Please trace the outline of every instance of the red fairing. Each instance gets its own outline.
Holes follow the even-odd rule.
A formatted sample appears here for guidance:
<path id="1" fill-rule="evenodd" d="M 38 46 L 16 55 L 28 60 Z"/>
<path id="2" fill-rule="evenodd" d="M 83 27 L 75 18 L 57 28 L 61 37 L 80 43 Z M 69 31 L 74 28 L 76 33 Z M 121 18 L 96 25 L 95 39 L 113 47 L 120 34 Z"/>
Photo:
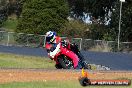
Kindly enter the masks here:
<path id="1" fill-rule="evenodd" d="M 62 48 L 64 49 L 60 49 L 62 50 L 62 54 L 66 55 L 67 56 L 71 59 L 72 59 L 72 60 L 74 64 L 74 68 L 76 68 L 78 65 L 79 60 L 78 56 L 71 51 L 70 51 L 66 48 Z"/>

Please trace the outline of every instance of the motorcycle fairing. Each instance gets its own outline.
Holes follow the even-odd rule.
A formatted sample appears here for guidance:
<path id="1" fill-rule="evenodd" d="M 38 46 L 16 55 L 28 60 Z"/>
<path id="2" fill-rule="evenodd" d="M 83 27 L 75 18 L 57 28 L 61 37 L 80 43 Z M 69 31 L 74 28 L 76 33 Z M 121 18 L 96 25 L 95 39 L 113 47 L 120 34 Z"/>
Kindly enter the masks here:
<path id="1" fill-rule="evenodd" d="M 66 48 L 63 48 L 62 53 L 62 54 L 68 56 L 71 60 L 72 58 L 72 60 L 74 64 L 74 68 L 76 68 L 78 65 L 79 59 L 77 55 L 71 51 Z"/>

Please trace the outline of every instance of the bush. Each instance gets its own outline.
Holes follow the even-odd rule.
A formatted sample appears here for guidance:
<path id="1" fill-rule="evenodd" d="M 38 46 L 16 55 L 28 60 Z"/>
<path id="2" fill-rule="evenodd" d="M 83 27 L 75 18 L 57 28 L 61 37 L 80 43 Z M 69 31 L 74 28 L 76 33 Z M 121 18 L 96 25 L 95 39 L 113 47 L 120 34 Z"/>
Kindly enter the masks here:
<path id="1" fill-rule="evenodd" d="M 21 14 L 16 31 L 17 32 L 29 33 L 36 34 L 43 34 L 48 31 L 50 30 L 53 31 L 57 31 L 65 24 L 68 14 L 68 7 L 67 2 L 64 1 L 66 0 L 26 0 L 23 6 L 22 16 Z"/>
<path id="2" fill-rule="evenodd" d="M 88 25 L 85 23 L 78 20 L 69 20 L 71 21 L 67 22 L 65 27 L 61 30 L 60 31 L 61 34 L 59 35 L 63 36 L 74 37 L 84 37 L 84 33 L 88 30 L 89 30 Z"/>

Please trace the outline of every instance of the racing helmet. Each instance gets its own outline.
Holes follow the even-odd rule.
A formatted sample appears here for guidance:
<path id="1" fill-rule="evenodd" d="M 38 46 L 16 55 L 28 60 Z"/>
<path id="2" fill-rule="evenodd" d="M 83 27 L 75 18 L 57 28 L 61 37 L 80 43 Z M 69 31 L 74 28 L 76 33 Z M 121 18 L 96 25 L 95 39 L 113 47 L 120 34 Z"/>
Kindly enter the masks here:
<path id="1" fill-rule="evenodd" d="M 51 41 L 51 43 L 55 40 L 56 36 L 56 33 L 51 31 L 48 31 L 46 34 L 46 42 L 50 43 Z"/>

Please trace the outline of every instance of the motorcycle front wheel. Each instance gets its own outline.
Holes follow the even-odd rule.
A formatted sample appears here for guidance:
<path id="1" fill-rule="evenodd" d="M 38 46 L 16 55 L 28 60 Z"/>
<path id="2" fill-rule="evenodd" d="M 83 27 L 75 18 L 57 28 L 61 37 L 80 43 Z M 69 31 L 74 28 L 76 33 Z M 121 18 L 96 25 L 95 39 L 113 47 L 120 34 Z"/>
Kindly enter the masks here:
<path id="1" fill-rule="evenodd" d="M 63 56 L 58 57 L 58 61 L 60 65 L 61 65 L 63 69 L 73 69 L 74 67 L 72 60 L 68 58 L 68 57 L 63 55 Z"/>

